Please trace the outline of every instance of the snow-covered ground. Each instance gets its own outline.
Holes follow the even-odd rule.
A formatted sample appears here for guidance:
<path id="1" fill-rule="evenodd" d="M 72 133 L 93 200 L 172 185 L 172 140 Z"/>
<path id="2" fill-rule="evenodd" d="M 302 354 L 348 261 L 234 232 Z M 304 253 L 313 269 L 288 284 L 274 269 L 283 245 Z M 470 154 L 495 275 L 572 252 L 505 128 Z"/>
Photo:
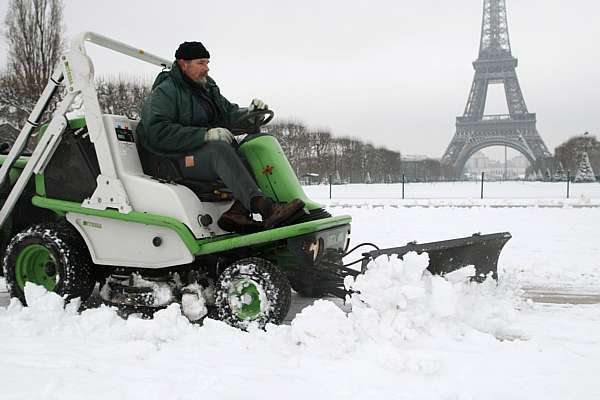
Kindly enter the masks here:
<path id="1" fill-rule="evenodd" d="M 103 307 L 78 314 L 72 305 L 63 310 L 61 299 L 34 286 L 26 288 L 31 307 L 25 308 L 14 302 L 0 309 L 0 399 L 187 399 L 208 398 L 231 399 L 338 399 L 578 399 L 600 399 L 600 381 L 596 378 L 600 357 L 600 304 L 538 304 L 524 298 L 529 288 L 600 294 L 600 207 L 600 185 L 572 185 L 573 200 L 564 203 L 552 184 L 493 183 L 511 188 L 514 197 L 498 195 L 496 203 L 478 200 L 479 192 L 467 196 L 476 184 L 413 184 L 413 193 L 421 193 L 418 207 L 404 207 L 396 185 L 359 185 L 335 186 L 332 201 L 327 186 L 306 187 L 309 196 L 327 205 L 331 213 L 353 215 L 352 243 L 371 241 L 388 248 L 413 240 L 424 242 L 481 232 L 510 231 L 513 236 L 500 257 L 500 283 L 467 284 L 458 273 L 446 279 L 421 274 L 427 263 L 426 256 L 408 255 L 404 261 L 377 259 L 365 276 L 349 283 L 361 292 L 350 300 L 352 311 L 346 314 L 329 300 L 319 300 L 296 315 L 289 324 L 260 331 L 241 332 L 211 319 L 202 327 L 189 324 L 175 304 L 149 320 L 119 318 L 113 310 Z M 435 204 L 429 203 L 427 192 L 436 192 Z"/>

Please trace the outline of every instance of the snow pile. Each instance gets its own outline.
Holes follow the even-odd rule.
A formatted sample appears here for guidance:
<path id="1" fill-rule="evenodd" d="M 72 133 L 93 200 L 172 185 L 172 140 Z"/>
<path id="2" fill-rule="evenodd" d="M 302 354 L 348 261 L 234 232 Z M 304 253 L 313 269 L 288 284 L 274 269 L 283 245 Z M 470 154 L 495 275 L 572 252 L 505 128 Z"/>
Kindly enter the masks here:
<path id="1" fill-rule="evenodd" d="M 126 342 L 142 340 L 159 343 L 179 338 L 192 332 L 193 328 L 186 317 L 182 315 L 178 304 L 173 304 L 166 308 L 155 313 L 153 320 L 146 320 L 139 318 L 130 318 L 125 320 L 118 316 L 116 310 L 103 306 L 78 313 L 80 305 L 78 299 L 73 300 L 66 304 L 62 298 L 53 292 L 49 292 L 41 286 L 27 283 L 24 290 L 28 307 L 24 307 L 17 298 L 12 298 L 6 309 L 0 308 L 0 325 L 7 326 L 14 326 L 15 330 L 22 331 L 21 335 L 29 337 L 46 335 L 84 338 L 88 340 L 105 340 L 109 337 L 121 339 Z"/>
<path id="2" fill-rule="evenodd" d="M 396 373 L 408 373 L 426 377 L 450 370 L 448 349 L 478 349 L 498 346 L 503 339 L 524 338 L 520 334 L 509 329 L 515 318 L 518 296 L 508 286 L 498 285 L 491 279 L 481 284 L 469 283 L 468 276 L 474 272 L 466 268 L 444 278 L 427 273 L 428 255 L 409 253 L 403 259 L 381 257 L 370 263 L 366 274 L 346 281 L 348 287 L 358 291 L 346 300 L 353 309 L 347 313 L 330 300 L 318 300 L 301 311 L 288 326 L 267 325 L 265 331 L 250 327 L 248 332 L 243 332 L 220 321 L 206 319 L 203 325 L 191 324 L 182 313 L 180 305 L 175 303 L 156 313 L 151 321 L 132 316 L 125 320 L 119 317 L 114 309 L 105 306 L 78 312 L 79 305 L 75 300 L 65 306 L 63 298 L 40 287 L 27 283 L 25 293 L 29 307 L 24 307 L 14 298 L 7 308 L 0 308 L 0 342 L 10 347 L 11 337 L 29 343 L 67 343 L 80 349 L 90 361 L 102 355 L 101 346 L 111 347 L 109 358 L 115 362 L 152 359 L 177 359 L 191 351 L 190 356 L 204 361 L 206 354 L 247 354 L 254 359 L 268 359 L 277 364 L 325 362 L 329 363 L 357 359 L 366 366 Z M 86 343 L 98 343 L 88 349 Z"/>
<path id="3" fill-rule="evenodd" d="M 331 356 L 337 358 L 355 350 L 358 343 L 359 336 L 357 334 L 353 319 L 348 317 L 344 312 L 331 301 L 323 300 L 317 300 L 314 304 L 305 308 L 294 319 L 291 323 L 290 335 L 292 342 L 305 348 L 312 353 L 319 355 Z M 278 327 L 281 329 L 288 329 L 288 327 Z"/>
<path id="4" fill-rule="evenodd" d="M 508 334 L 507 329 L 517 316 L 515 310 L 520 300 L 509 284 L 498 285 L 493 279 L 489 278 L 482 284 L 473 283 L 468 280 L 475 272 L 473 267 L 467 267 L 442 277 L 430 274 L 426 269 L 430 258 L 426 253 L 419 255 L 413 252 L 404 255 L 404 259 L 380 257 L 369 264 L 369 270 L 355 279 L 346 278 L 346 286 L 358 292 L 349 298 L 352 309 L 351 317 L 355 320 L 356 329 L 372 338 L 385 339 L 397 344 L 423 337 L 437 337 L 451 335 L 458 337 L 465 335 L 470 329 L 500 337 Z"/>
<path id="5" fill-rule="evenodd" d="M 206 306 L 207 302 L 207 299 L 214 301 L 214 296 L 212 296 L 212 291 L 205 290 L 201 285 L 195 283 L 186 286 L 182 291 L 181 305 L 183 314 L 191 321 L 196 321 L 207 315 L 208 311 Z"/>
<path id="6" fill-rule="evenodd" d="M 353 310 L 347 315 L 330 301 L 319 300 L 312 306 L 306 308 L 291 322 L 291 336 L 298 344 L 311 350 L 335 356 L 358 350 L 373 343 L 384 343 L 399 351 L 419 342 L 438 341 L 461 341 L 466 335 L 486 334 L 491 340 L 520 337 L 519 333 L 511 329 L 520 301 L 516 290 L 505 284 L 499 285 L 491 278 L 480 284 L 469 282 L 469 277 L 474 275 L 474 267 L 464 268 L 442 277 L 432 275 L 426 270 L 429 260 L 427 253 L 419 255 L 413 252 L 405 255 L 404 259 L 380 257 L 370 263 L 366 273 L 355 278 L 347 277 L 345 283 L 348 289 L 358 291 L 347 299 Z"/>
<path id="7" fill-rule="evenodd" d="M 407 253 L 403 259 L 380 257 L 369 264 L 366 274 L 346 280 L 347 287 L 358 291 L 347 299 L 352 309 L 347 314 L 330 300 L 319 300 L 299 313 L 292 321 L 290 326 L 268 326 L 266 332 L 252 329 L 249 335 L 241 335 L 252 341 L 272 340 L 272 345 L 282 348 L 291 347 L 321 356 L 339 358 L 353 352 L 361 352 L 376 342 L 403 351 L 407 345 L 432 341 L 458 341 L 475 332 L 487 335 L 493 340 L 519 336 L 510 330 L 520 299 L 510 285 L 499 285 L 489 278 L 483 284 L 469 283 L 468 278 L 473 272 L 466 268 L 443 277 L 431 275 L 426 269 L 428 262 L 428 254 Z M 156 313 L 153 321 L 136 318 L 121 319 L 113 309 L 103 306 L 78 313 L 79 304 L 75 300 L 65 306 L 63 299 L 41 287 L 27 283 L 25 293 L 29 307 L 24 307 L 14 298 L 6 309 L 0 309 L 0 323 L 25 323 L 28 335 L 41 335 L 48 330 L 78 332 L 100 338 L 104 335 L 117 336 L 127 340 L 147 340 L 158 343 L 197 333 L 204 328 L 192 325 L 182 314 L 180 304 L 174 304 Z M 223 334 L 231 328 L 222 322 L 210 325 Z"/>

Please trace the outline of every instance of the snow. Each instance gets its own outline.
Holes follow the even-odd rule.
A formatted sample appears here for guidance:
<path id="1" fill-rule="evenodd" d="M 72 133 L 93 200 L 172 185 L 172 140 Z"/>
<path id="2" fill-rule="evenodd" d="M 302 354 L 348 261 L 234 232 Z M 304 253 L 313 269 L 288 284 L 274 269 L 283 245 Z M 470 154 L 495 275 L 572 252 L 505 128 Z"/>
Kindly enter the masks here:
<path id="1" fill-rule="evenodd" d="M 188 285 L 181 290 L 182 294 L 181 303 L 182 313 L 191 321 L 195 321 L 199 320 L 207 314 L 208 310 L 206 306 L 206 299 L 204 294 L 205 290 L 202 286 L 196 283 Z"/>
<path id="2" fill-rule="evenodd" d="M 0 399 L 195 399 L 200 398 L 295 399 L 368 398 L 401 399 L 600 399 L 597 370 L 600 360 L 600 304 L 535 304 L 525 294 L 529 287 L 554 288 L 600 293 L 600 248 L 598 238 L 600 191 L 592 184 L 572 185 L 577 195 L 569 204 L 553 192 L 553 184 L 501 184 L 522 196 L 492 199 L 482 202 L 464 195 L 472 184 L 413 185 L 414 193 L 437 192 L 438 207 L 426 206 L 429 199 L 411 199 L 423 203 L 409 208 L 397 196 L 397 185 L 351 185 L 334 187 L 334 199 L 328 200 L 328 186 L 305 188 L 310 197 L 327 205 L 332 214 L 353 216 L 352 243 L 371 241 L 388 248 L 414 240 L 425 243 L 478 232 L 510 231 L 513 235 L 499 258 L 500 282 L 468 283 L 469 268 L 455 272 L 446 279 L 426 273 L 427 255 L 407 254 L 403 260 L 381 257 L 370 264 L 366 275 L 347 279 L 345 283 L 361 292 L 347 299 L 353 309 L 346 313 L 331 299 L 318 300 L 299 312 L 289 324 L 242 332 L 219 321 L 207 320 L 202 326 L 189 323 L 176 303 L 157 313 L 153 320 L 121 319 L 114 310 L 103 306 L 78 313 L 73 302 L 64 308 L 62 298 L 33 285 L 26 286 L 27 309 L 14 300 L 0 310 Z M 539 207 L 554 201 L 557 207 Z M 502 202 L 512 207 L 492 207 Z"/>
<path id="3" fill-rule="evenodd" d="M 567 199 L 567 182 L 528 182 L 524 181 L 492 182 L 484 182 L 484 198 L 481 199 L 481 182 L 465 182 L 405 183 L 404 188 L 404 199 L 402 199 L 402 184 L 367 184 L 335 185 L 331 186 L 332 198 L 329 199 L 329 185 L 304 186 L 304 189 L 309 198 L 334 207 L 382 206 L 401 207 L 494 207 L 500 208 L 521 207 L 572 207 L 577 208 L 600 207 L 600 182 L 592 183 L 569 183 L 569 198 Z"/>

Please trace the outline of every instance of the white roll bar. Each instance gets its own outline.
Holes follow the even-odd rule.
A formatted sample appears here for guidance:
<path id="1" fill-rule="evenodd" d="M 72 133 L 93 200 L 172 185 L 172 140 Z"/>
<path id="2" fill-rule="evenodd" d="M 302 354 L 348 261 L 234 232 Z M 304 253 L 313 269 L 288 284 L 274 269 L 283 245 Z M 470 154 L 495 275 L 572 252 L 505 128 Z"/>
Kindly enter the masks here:
<path id="1" fill-rule="evenodd" d="M 90 42 L 102 47 L 110 49 L 115 51 L 138 59 L 165 68 L 171 68 L 173 62 L 153 54 L 149 53 L 142 49 L 133 47 L 127 44 L 121 42 L 93 32 L 87 31 L 76 36 L 72 41 L 72 49 L 75 48 L 79 49 L 82 53 L 87 55 L 85 48 L 85 42 Z"/>

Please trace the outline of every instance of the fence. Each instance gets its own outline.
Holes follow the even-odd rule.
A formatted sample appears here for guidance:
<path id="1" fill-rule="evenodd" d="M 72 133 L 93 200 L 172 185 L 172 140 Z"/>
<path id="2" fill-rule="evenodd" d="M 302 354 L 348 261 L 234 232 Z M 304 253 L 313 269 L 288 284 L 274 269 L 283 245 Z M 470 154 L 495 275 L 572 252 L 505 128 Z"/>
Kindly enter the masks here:
<path id="1" fill-rule="evenodd" d="M 319 198 L 340 199 L 348 198 L 357 199 L 368 199 L 381 198 L 402 200 L 419 199 L 547 199 L 600 199 L 600 183 L 573 183 L 570 179 L 563 182 L 519 181 L 487 181 L 484 173 L 477 181 L 435 182 L 408 182 L 404 179 L 401 183 L 389 184 L 346 184 L 336 185 L 330 180 L 328 185 L 311 186 L 304 188 Z"/>

